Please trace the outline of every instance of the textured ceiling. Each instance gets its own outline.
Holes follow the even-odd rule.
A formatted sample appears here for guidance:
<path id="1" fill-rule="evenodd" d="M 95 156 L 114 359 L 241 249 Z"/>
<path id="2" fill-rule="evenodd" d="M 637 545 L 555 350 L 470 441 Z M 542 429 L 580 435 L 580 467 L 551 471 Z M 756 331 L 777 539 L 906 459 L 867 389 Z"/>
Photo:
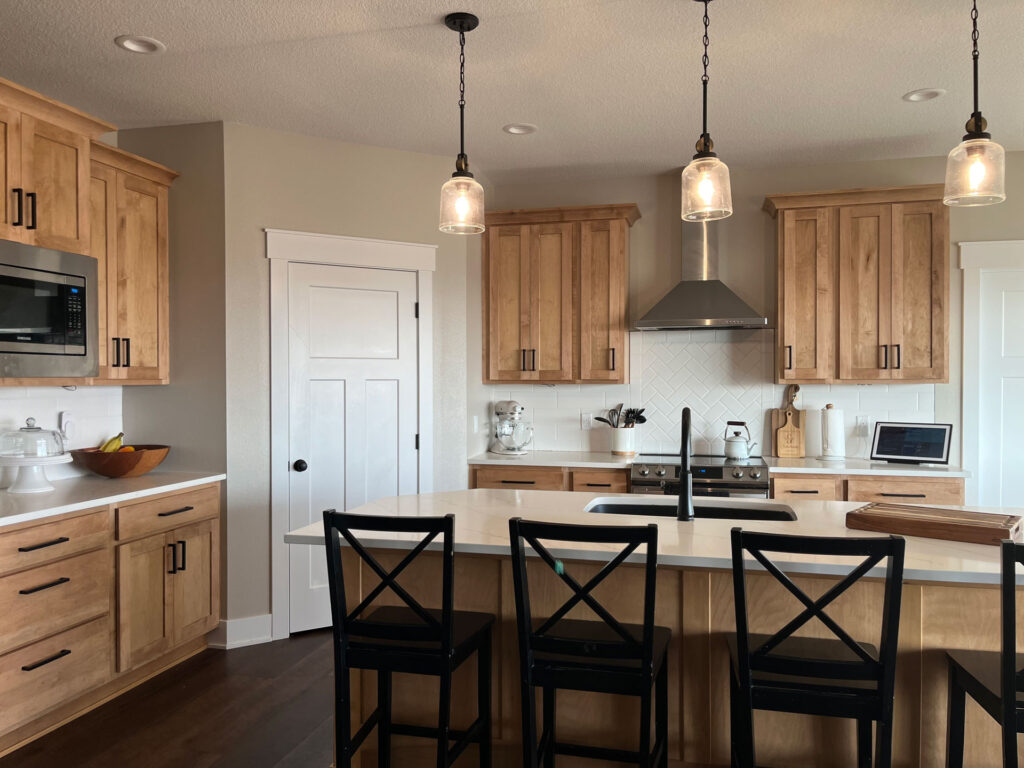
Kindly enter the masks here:
<path id="1" fill-rule="evenodd" d="M 657 172 L 684 165 L 699 132 L 699 77 L 701 6 L 688 0 L 474 0 L 469 4 L 423 0 L 46 0 L 4 0 L 0 34 L 0 74 L 125 127 L 217 120 L 235 121 L 356 142 L 453 156 L 457 149 L 457 37 L 440 23 L 445 12 L 470 9 L 481 17 L 481 26 L 467 37 L 468 150 L 473 166 L 494 182 Z M 968 0 L 719 0 L 711 4 L 710 128 L 720 154 L 727 163 L 819 162 L 944 154 L 958 141 L 970 110 L 970 25 Z M 1024 4 L 1019 0 L 981 0 L 982 106 L 995 138 L 1009 149 L 1024 149 Z M 115 48 L 112 39 L 123 32 L 153 36 L 168 44 L 165 54 L 143 57 Z M 912 105 L 899 99 L 905 91 L 926 87 L 947 88 L 946 97 Z M 513 138 L 500 130 L 506 122 L 536 122 L 538 134 Z"/>

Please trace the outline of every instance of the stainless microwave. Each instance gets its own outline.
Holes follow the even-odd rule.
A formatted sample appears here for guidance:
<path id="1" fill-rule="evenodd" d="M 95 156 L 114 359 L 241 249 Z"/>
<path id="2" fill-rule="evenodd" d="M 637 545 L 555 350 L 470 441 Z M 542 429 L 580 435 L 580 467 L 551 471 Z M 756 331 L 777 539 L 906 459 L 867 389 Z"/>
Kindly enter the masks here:
<path id="1" fill-rule="evenodd" d="M 97 334 L 97 261 L 87 256 L 50 250 L 8 241 L 0 241 L 0 378 L 84 378 L 98 375 Z"/>

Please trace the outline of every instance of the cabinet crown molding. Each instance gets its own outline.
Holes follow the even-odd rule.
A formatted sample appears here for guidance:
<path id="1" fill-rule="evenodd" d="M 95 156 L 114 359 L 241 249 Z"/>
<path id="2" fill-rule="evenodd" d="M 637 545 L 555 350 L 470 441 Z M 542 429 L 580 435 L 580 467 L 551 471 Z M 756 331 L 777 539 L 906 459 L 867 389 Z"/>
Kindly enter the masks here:
<path id="1" fill-rule="evenodd" d="M 169 187 L 180 174 L 164 165 L 98 141 L 92 141 L 90 146 L 91 158 L 95 161 L 107 166 L 136 175 Z"/>
<path id="2" fill-rule="evenodd" d="M 774 218 L 780 210 L 803 208 L 811 208 L 871 204 L 922 202 L 943 199 L 944 184 L 926 184 L 921 185 L 834 190 L 806 193 L 787 193 L 766 196 L 762 208 Z"/>
<path id="3" fill-rule="evenodd" d="M 487 226 L 497 226 L 507 224 L 529 224 L 619 219 L 624 219 L 631 227 L 641 216 L 637 203 L 632 203 L 568 207 L 513 209 L 485 212 L 485 222 Z"/>
<path id="4" fill-rule="evenodd" d="M 85 136 L 94 137 L 117 130 L 116 126 L 86 113 L 0 77 L 0 103 L 20 111 L 25 112 Z"/>

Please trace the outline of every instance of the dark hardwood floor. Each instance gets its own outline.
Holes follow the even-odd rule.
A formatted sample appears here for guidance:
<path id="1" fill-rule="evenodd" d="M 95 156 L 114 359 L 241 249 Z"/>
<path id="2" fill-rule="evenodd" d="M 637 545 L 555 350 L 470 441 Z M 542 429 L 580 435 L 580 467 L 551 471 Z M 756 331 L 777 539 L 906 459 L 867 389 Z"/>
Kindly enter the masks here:
<path id="1" fill-rule="evenodd" d="M 327 768 L 333 760 L 333 671 L 330 630 L 303 633 L 286 640 L 229 651 L 208 650 L 0 760 L 0 768 L 206 768 Z"/>

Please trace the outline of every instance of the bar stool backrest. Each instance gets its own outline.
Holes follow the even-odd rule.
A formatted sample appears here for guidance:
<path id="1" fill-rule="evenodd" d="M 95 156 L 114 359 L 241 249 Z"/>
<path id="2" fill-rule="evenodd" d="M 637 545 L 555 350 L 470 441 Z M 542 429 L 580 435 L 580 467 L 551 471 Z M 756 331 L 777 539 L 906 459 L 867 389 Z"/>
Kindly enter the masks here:
<path id="1" fill-rule="evenodd" d="M 806 677 L 876 681 L 880 692 L 887 695 L 893 690 L 901 598 L 905 540 L 896 536 L 863 538 L 821 537 L 749 532 L 735 527 L 732 531 L 732 549 L 739 677 L 740 686 L 750 687 L 752 671 Z M 881 635 L 876 658 L 825 612 L 826 607 L 883 560 L 887 560 L 886 567 Z M 757 648 L 749 648 L 745 552 L 749 554 L 804 606 L 804 610 L 780 628 Z M 864 557 L 863 561 L 816 600 L 803 592 L 766 553 L 845 557 Z M 796 658 L 773 652 L 813 618 L 818 618 L 849 650 L 849 660 Z"/>
<path id="2" fill-rule="evenodd" d="M 530 658 L 534 652 L 551 653 L 602 659 L 637 660 L 645 670 L 650 666 L 653 653 L 654 618 L 658 530 L 656 525 L 633 526 L 580 525 L 537 522 L 513 518 L 509 522 L 512 557 L 512 566 L 521 654 Z M 643 624 L 640 638 L 593 597 L 592 591 L 641 546 L 645 546 L 644 562 Z M 532 618 L 525 543 L 538 555 L 572 591 L 572 596 L 546 620 L 535 626 Z M 563 562 L 555 557 L 542 541 L 557 542 L 615 544 L 624 546 L 591 578 L 581 585 L 567 570 Z M 559 622 L 581 603 L 590 608 L 607 626 L 607 639 L 575 638 L 558 632 Z"/>
<path id="3" fill-rule="evenodd" d="M 434 517 L 398 517 L 340 513 L 330 508 L 323 513 L 332 615 L 336 646 L 343 654 L 352 636 L 398 641 L 420 641 L 427 645 L 436 645 L 440 651 L 450 650 L 453 642 L 453 540 L 454 516 Z M 437 619 L 436 612 L 428 611 L 398 583 L 398 576 L 440 535 L 442 539 L 442 573 L 441 620 Z M 380 564 L 353 533 L 354 529 L 361 532 L 378 532 L 423 534 L 422 538 L 390 572 Z M 350 613 L 347 608 L 342 553 L 342 539 L 381 581 L 371 588 L 371 582 L 364 583 L 364 598 Z M 360 617 L 381 594 L 388 590 L 397 596 L 418 620 L 413 623 L 372 622 Z"/>
<path id="4" fill-rule="evenodd" d="M 1001 689 L 1001 700 L 1004 710 L 1004 723 L 1016 723 L 1016 692 L 1024 690 L 1024 670 L 1018 670 L 1016 664 L 1017 641 L 1016 636 L 1016 564 L 1024 564 L 1024 546 L 1011 540 L 1002 540 L 1001 545 L 1001 605 L 1002 645 L 1000 677 Z"/>

